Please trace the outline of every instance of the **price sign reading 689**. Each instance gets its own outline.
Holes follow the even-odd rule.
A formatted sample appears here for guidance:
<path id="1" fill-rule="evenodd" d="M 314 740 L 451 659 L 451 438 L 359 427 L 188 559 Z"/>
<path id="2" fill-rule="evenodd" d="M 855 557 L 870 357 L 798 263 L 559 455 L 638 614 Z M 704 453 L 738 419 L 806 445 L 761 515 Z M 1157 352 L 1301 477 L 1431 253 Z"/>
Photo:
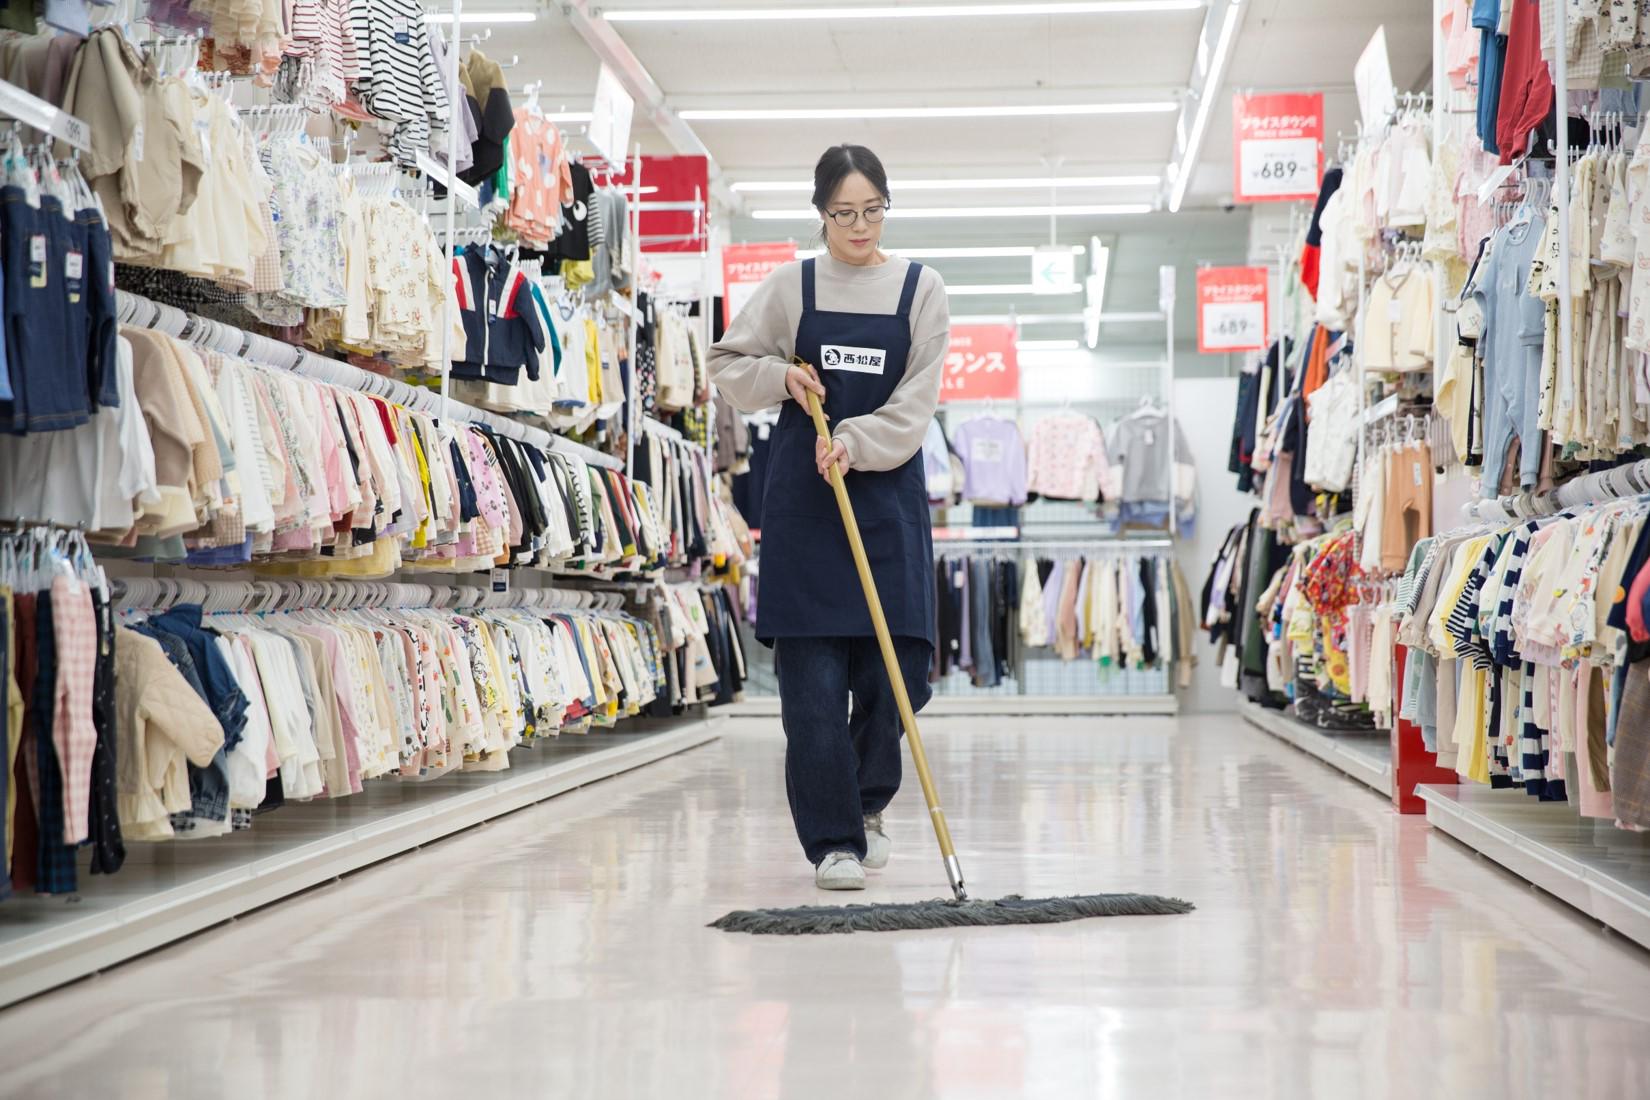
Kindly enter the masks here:
<path id="1" fill-rule="evenodd" d="M 1267 344 L 1269 273 L 1265 267 L 1200 268 L 1197 275 L 1198 326 L 1199 351 L 1203 353 L 1245 352 L 1264 348 Z"/>
<path id="2" fill-rule="evenodd" d="M 1322 172 L 1323 106 L 1321 94 L 1301 95 L 1234 96 L 1234 200 L 1241 202 L 1313 200 L 1316 196 Z"/>

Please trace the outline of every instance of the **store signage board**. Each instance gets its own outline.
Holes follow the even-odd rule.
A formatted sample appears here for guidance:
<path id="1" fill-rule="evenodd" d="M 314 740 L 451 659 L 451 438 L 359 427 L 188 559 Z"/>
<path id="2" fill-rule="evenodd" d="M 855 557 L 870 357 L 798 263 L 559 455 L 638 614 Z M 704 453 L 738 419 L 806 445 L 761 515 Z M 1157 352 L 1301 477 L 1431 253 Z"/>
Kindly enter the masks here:
<path id="1" fill-rule="evenodd" d="M 622 165 L 627 155 L 634 110 L 634 101 L 624 89 L 618 77 L 604 64 L 599 74 L 588 138 L 610 165 Z"/>
<path id="2" fill-rule="evenodd" d="M 1019 395 L 1019 372 L 1016 347 L 1017 333 L 1016 325 L 954 325 L 951 330 L 949 349 L 944 362 L 940 397 L 941 403 L 977 400 L 1017 400 Z"/>
<path id="3" fill-rule="evenodd" d="M 1241 203 L 1314 200 L 1323 168 L 1324 106 L 1322 93 L 1233 96 L 1234 169 L 1234 200 Z"/>
<path id="4" fill-rule="evenodd" d="M 1042 246 L 1035 250 L 1031 259 L 1031 283 L 1035 294 L 1066 294 L 1076 282 L 1076 257 L 1069 246 Z"/>
<path id="5" fill-rule="evenodd" d="M 1200 354 L 1218 354 L 1261 350 L 1265 347 L 1269 321 L 1269 272 L 1267 267 L 1202 267 L 1197 273 L 1198 345 Z"/>
<path id="6" fill-rule="evenodd" d="M 722 249 L 722 259 L 724 314 L 727 323 L 731 323 L 754 293 L 756 289 L 774 270 L 796 259 L 796 246 L 794 242 L 727 244 Z"/>
<path id="7" fill-rule="evenodd" d="M 1354 68 L 1354 80 L 1359 102 L 1361 120 L 1366 131 L 1383 126 L 1396 110 L 1397 92 L 1392 79 L 1385 29 L 1383 25 L 1378 27 Z"/>

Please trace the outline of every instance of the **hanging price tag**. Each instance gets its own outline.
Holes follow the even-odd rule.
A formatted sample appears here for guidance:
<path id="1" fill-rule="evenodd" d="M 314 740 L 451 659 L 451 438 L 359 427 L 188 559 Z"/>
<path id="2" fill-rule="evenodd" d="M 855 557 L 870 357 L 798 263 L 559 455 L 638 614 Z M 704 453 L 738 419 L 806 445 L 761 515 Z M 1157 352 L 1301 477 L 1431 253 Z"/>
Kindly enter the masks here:
<path id="1" fill-rule="evenodd" d="M 1246 199 L 1267 198 L 1294 198 L 1317 186 L 1318 142 L 1310 138 L 1278 138 L 1242 142 L 1240 150 L 1240 192 Z"/>
<path id="2" fill-rule="evenodd" d="M 1226 350 L 1253 346 L 1262 336 L 1264 324 L 1264 304 L 1260 302 L 1242 303 L 1214 303 L 1206 307 L 1204 313 L 1204 330 L 1208 337 L 1206 341 L 1209 347 L 1219 350 Z"/>
<path id="3" fill-rule="evenodd" d="M 1199 352 L 1220 353 L 1259 350 L 1266 346 L 1268 329 L 1269 272 L 1263 267 L 1200 268 L 1197 275 Z"/>
<path id="4" fill-rule="evenodd" d="M 1322 171 L 1322 146 L 1324 126 L 1323 98 L 1321 94 L 1234 96 L 1234 199 L 1241 202 L 1315 200 Z"/>

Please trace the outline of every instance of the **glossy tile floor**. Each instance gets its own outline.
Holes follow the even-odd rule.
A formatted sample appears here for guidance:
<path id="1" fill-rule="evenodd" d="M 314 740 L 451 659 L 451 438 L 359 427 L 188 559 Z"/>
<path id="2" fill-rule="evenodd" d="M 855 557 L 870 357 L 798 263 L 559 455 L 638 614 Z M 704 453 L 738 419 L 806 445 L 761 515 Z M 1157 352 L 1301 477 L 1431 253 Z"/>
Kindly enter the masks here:
<path id="1" fill-rule="evenodd" d="M 930 748 L 972 884 L 980 896 L 1132 890 L 1179 894 L 1199 903 L 1196 914 L 1061 925 L 790 940 L 729 936 L 702 926 L 730 908 L 817 900 L 786 819 L 774 721 L 739 721 L 722 741 L 480 827 L 0 1014 L 0 1096 L 70 1098 L 595 1098 L 1141 1098 L 1642 1098 L 1650 1096 L 1650 955 L 1541 895 L 1343 777 L 1229 715 L 1177 719 L 930 721 Z M 945 891 L 913 778 L 891 815 L 896 857 L 865 898 L 916 899 Z"/>

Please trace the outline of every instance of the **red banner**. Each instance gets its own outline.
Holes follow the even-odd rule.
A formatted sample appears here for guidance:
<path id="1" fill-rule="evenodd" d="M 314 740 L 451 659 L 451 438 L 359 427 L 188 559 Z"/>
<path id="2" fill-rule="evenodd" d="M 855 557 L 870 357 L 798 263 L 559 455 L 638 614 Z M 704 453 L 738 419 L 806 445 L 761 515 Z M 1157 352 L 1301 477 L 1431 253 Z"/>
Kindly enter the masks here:
<path id="1" fill-rule="evenodd" d="M 1323 169 L 1324 110 L 1322 93 L 1246 96 L 1234 95 L 1233 133 L 1234 201 L 1244 203 L 1279 201 L 1316 200 Z"/>
<path id="2" fill-rule="evenodd" d="M 642 156 L 641 161 L 641 185 L 644 190 L 639 217 L 642 252 L 679 252 L 702 253 L 708 249 L 707 213 L 710 203 L 707 157 L 702 156 Z M 625 172 L 614 177 L 613 182 L 629 192 L 631 183 L 628 163 Z"/>
<path id="3" fill-rule="evenodd" d="M 1269 329 L 1269 270 L 1264 267 L 1207 267 L 1197 271 L 1198 345 L 1200 353 L 1215 354 L 1261 350 L 1265 348 Z"/>
<path id="4" fill-rule="evenodd" d="M 951 328 L 949 349 L 944 364 L 940 402 L 988 399 L 1017 400 L 1019 393 L 1019 376 L 1016 347 L 1017 331 L 1014 325 L 958 325 Z"/>
<path id="5" fill-rule="evenodd" d="M 722 247 L 722 263 L 725 324 L 730 324 L 763 280 L 776 269 L 795 259 L 797 250 L 794 242 L 729 244 Z"/>

